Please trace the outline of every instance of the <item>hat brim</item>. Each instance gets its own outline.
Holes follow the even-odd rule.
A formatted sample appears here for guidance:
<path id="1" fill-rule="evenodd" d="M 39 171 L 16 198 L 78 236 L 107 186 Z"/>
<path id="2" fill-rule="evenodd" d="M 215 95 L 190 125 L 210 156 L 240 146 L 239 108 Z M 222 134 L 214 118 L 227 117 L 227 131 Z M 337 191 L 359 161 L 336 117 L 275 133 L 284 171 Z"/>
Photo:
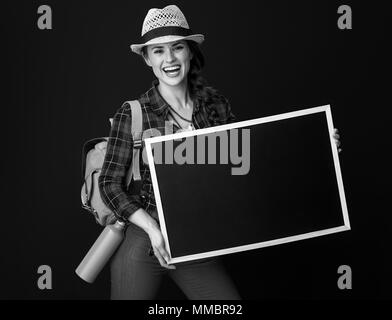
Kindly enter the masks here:
<path id="1" fill-rule="evenodd" d="M 142 48 L 149 45 L 160 44 L 168 43 L 176 41 L 185 40 L 189 40 L 194 41 L 200 44 L 204 41 L 204 35 L 200 34 L 196 34 L 192 35 L 186 36 L 171 35 L 163 36 L 155 38 L 142 44 L 134 44 L 130 45 L 131 49 L 134 53 L 141 54 L 142 54 Z"/>

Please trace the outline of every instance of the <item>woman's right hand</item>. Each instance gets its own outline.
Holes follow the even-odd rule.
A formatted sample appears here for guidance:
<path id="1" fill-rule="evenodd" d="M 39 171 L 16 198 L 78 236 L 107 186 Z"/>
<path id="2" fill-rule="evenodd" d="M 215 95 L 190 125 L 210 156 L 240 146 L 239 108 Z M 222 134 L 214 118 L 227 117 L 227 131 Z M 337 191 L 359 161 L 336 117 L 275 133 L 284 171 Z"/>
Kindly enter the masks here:
<path id="1" fill-rule="evenodd" d="M 158 260 L 161 266 L 168 269 L 176 269 L 175 265 L 170 265 L 166 262 L 169 260 L 169 255 L 166 249 L 164 239 L 162 234 L 161 231 L 158 226 L 152 228 L 147 232 L 150 239 L 154 254 Z"/>
<path id="2" fill-rule="evenodd" d="M 162 267 L 169 269 L 176 269 L 175 265 L 168 265 L 169 255 L 165 247 L 164 239 L 159 226 L 157 222 L 142 208 L 141 208 L 130 215 L 129 220 L 132 223 L 143 229 L 149 236 L 154 253 Z"/>

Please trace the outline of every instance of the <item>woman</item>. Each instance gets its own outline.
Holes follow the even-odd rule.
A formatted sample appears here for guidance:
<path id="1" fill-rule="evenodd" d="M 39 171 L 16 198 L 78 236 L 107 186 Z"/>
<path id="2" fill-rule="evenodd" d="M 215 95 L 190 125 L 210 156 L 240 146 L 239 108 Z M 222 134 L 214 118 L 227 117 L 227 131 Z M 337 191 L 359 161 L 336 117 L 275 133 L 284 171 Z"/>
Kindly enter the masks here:
<path id="1" fill-rule="evenodd" d="M 125 239 L 113 258 L 111 264 L 111 299 L 153 299 L 156 295 L 163 276 L 167 274 L 175 281 L 189 299 L 241 299 L 232 281 L 217 258 L 212 258 L 182 263 L 176 266 L 168 265 L 169 256 L 159 227 L 151 179 L 148 166 L 141 162 L 142 184 L 140 194 L 131 195 L 124 190 L 123 183 L 125 175 L 132 159 L 132 141 L 130 126 L 131 122 L 129 105 L 125 104 L 115 113 L 107 147 L 107 151 L 99 182 L 100 192 L 105 203 L 111 208 L 118 218 L 129 222 Z M 141 44 L 131 45 L 132 51 L 142 56 L 157 78 L 152 87 L 138 99 L 142 106 L 143 116 L 143 131 L 154 127 L 164 133 L 165 121 L 172 121 L 175 133 L 179 130 L 190 130 L 232 122 L 234 117 L 227 99 L 205 84 L 199 73 L 205 62 L 198 46 L 204 39 L 204 35 L 192 33 L 184 16 L 178 7 L 172 5 L 161 9 L 151 9 L 147 14 L 143 24 Z M 153 251 L 153 255 L 148 255 L 149 249 Z"/>

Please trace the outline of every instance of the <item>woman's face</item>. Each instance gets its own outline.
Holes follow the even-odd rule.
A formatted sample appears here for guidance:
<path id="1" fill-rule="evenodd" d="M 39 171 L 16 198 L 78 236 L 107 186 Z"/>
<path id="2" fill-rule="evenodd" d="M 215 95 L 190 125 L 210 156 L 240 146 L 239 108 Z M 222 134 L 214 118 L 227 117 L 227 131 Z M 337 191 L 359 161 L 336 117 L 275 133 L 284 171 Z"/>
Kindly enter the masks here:
<path id="1" fill-rule="evenodd" d="M 147 46 L 147 53 L 144 57 L 146 62 L 152 69 L 155 75 L 161 83 L 171 86 L 177 86 L 186 82 L 187 77 L 190 67 L 190 62 L 192 58 L 192 54 L 186 41 L 176 41 L 171 43 L 152 45 Z"/>

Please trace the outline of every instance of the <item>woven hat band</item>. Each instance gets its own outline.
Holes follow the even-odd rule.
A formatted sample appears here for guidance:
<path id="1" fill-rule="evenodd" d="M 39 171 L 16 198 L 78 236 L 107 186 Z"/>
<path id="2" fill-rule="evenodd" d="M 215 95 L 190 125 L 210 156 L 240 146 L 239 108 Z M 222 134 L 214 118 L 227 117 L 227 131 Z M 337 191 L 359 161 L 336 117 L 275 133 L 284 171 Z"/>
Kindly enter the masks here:
<path id="1" fill-rule="evenodd" d="M 187 29 L 182 27 L 174 26 L 165 26 L 163 27 L 159 27 L 151 30 L 145 33 L 141 38 L 142 42 L 145 43 L 155 38 L 161 37 L 162 36 L 173 35 L 184 36 L 188 36 L 192 34 L 192 33 L 191 29 Z"/>

